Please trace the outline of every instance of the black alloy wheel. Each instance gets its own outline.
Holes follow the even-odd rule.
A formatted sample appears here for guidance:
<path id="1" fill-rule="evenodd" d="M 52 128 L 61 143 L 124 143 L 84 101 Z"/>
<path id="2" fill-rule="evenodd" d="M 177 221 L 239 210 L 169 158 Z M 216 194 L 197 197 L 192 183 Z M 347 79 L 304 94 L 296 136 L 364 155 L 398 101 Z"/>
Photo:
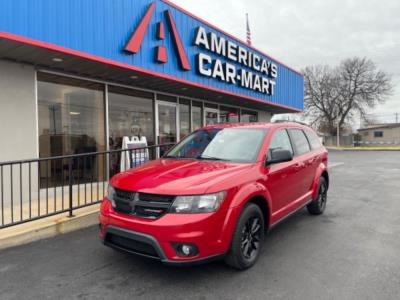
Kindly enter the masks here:
<path id="1" fill-rule="evenodd" d="M 319 188 L 318 199 L 317 201 L 320 209 L 322 211 L 324 210 L 326 206 L 327 196 L 327 189 L 326 184 L 321 184 Z"/>
<path id="2" fill-rule="evenodd" d="M 259 217 L 249 218 L 242 230 L 242 237 L 241 248 L 242 254 L 246 259 L 250 259 L 256 255 L 260 248 L 261 234 L 261 221 Z"/>
<path id="3" fill-rule="evenodd" d="M 324 177 L 321 177 L 320 180 L 317 197 L 311 203 L 307 205 L 307 208 L 310 214 L 314 215 L 318 215 L 323 213 L 326 207 L 327 202 L 327 198 L 328 186 L 326 181 Z"/>
<path id="4" fill-rule="evenodd" d="M 253 203 L 248 203 L 243 209 L 238 221 L 234 232 L 230 249 L 225 258 L 225 261 L 228 265 L 237 269 L 242 270 L 249 268 L 255 264 L 260 254 L 263 244 L 265 233 L 265 229 L 264 216 L 259 206 Z"/>

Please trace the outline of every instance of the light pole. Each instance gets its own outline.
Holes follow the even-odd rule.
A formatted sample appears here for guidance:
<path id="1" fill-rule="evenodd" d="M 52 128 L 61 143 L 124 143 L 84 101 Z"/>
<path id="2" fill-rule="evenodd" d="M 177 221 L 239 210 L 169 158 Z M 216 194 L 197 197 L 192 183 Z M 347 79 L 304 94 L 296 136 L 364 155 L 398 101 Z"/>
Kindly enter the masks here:
<path id="1" fill-rule="evenodd" d="M 340 129 L 339 122 L 337 122 L 337 139 L 336 144 L 337 142 L 337 147 L 340 147 L 340 139 L 339 135 L 340 133 Z"/>

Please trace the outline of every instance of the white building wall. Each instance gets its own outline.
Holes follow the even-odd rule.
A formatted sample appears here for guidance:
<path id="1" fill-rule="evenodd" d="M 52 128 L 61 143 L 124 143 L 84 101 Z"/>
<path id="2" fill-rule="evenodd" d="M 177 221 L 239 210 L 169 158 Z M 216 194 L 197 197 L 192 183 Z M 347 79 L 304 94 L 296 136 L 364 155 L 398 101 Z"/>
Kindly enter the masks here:
<path id="1" fill-rule="evenodd" d="M 0 163 L 5 161 L 38 158 L 37 130 L 36 95 L 35 70 L 33 66 L 21 64 L 0 60 L 0 139 L 1 143 L 0 154 Z M 4 165 L 0 167 L 0 204 L 4 213 L 0 213 L 0 217 L 5 224 L 20 221 L 29 217 L 28 202 L 29 198 L 33 203 L 37 203 L 38 187 L 38 163 L 26 164 L 19 165 Z M 37 212 L 32 211 L 31 217 L 37 216 Z M 29 178 L 31 178 L 31 184 L 29 184 Z"/>
<path id="2" fill-rule="evenodd" d="M 34 158 L 38 157 L 37 132 L 36 97 L 35 78 L 35 71 L 33 66 L 26 65 L 0 60 L 0 139 L 1 143 L 0 156 L 0 162 L 12 160 L 16 160 Z"/>

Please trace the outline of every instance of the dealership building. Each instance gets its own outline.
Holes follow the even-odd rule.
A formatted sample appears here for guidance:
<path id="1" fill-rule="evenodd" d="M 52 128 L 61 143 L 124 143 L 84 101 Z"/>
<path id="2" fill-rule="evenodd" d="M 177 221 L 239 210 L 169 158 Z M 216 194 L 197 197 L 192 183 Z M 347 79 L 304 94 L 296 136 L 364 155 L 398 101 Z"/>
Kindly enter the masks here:
<path id="1" fill-rule="evenodd" d="M 1 0 L 0 5 L 0 134 L 1 142 L 0 161 L 56 156 L 119 149 L 124 136 L 144 135 L 149 145 L 176 142 L 193 130 L 205 125 L 221 122 L 244 122 L 269 121 L 274 114 L 302 111 L 303 107 L 303 78 L 301 74 L 275 59 L 166 0 Z"/>

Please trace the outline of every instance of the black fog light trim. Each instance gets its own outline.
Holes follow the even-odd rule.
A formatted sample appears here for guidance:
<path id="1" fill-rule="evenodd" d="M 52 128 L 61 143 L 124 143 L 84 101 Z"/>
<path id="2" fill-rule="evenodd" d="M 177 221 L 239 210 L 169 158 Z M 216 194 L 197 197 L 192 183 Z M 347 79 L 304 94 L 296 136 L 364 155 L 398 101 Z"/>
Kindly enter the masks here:
<path id="1" fill-rule="evenodd" d="M 193 244 L 189 243 L 171 243 L 176 252 L 177 256 L 182 257 L 192 257 L 198 255 L 199 251 L 197 246 Z"/>

